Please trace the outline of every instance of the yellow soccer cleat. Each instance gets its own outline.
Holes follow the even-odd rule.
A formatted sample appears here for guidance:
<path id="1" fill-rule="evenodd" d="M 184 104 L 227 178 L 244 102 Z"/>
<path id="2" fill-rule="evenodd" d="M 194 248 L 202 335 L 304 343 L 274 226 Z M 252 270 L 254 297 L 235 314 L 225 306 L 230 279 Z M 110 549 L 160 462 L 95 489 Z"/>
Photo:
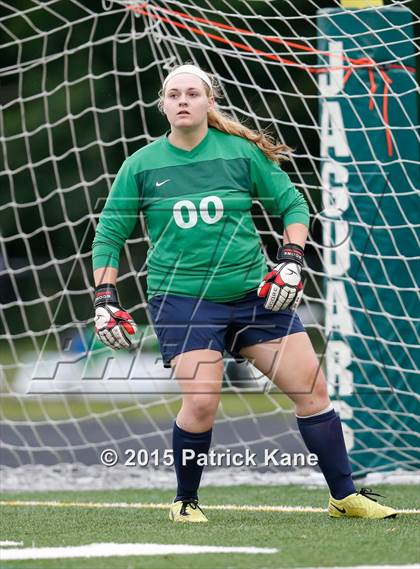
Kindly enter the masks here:
<path id="1" fill-rule="evenodd" d="M 328 510 L 329 516 L 334 518 L 347 517 L 352 517 L 374 519 L 395 518 L 397 514 L 396 510 L 390 507 L 384 506 L 378 503 L 372 496 L 381 496 L 378 494 L 373 493 L 370 489 L 362 488 L 360 492 L 354 493 L 340 500 L 337 500 L 330 496 Z"/>
<path id="2" fill-rule="evenodd" d="M 185 523 L 197 523 L 208 522 L 207 518 L 204 514 L 199 505 L 197 500 L 186 500 L 184 501 L 180 500 L 171 504 L 169 512 L 169 518 L 171 521 Z"/>

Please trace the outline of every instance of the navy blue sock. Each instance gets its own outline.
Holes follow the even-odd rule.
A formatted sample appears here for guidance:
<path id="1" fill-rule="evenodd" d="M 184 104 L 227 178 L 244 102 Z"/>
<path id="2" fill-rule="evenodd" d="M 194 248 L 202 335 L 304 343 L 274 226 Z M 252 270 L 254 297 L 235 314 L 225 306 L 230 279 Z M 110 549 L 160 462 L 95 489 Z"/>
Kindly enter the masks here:
<path id="1" fill-rule="evenodd" d="M 342 499 L 350 494 L 356 492 L 351 475 L 351 468 L 344 440 L 340 418 L 336 413 L 334 409 L 322 414 L 310 417 L 297 417 L 298 426 L 304 441 L 308 449 L 311 453 L 315 453 L 318 457 L 318 464 L 326 480 L 332 496 L 337 499 Z"/>
<path id="2" fill-rule="evenodd" d="M 197 493 L 201 478 L 203 467 L 198 465 L 196 458 L 192 460 L 183 461 L 183 449 L 191 449 L 195 454 L 195 458 L 199 454 L 203 453 L 207 454 L 210 447 L 212 433 L 212 429 L 202 433 L 190 433 L 180 428 L 175 421 L 173 431 L 173 448 L 174 464 L 178 483 L 177 494 L 175 501 L 187 498 L 198 499 Z"/>

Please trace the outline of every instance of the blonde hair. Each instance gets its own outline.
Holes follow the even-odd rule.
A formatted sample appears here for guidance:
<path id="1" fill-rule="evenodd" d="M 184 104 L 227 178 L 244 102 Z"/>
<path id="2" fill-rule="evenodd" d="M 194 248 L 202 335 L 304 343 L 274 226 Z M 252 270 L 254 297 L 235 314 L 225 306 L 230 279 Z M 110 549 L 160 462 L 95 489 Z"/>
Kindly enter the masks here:
<path id="1" fill-rule="evenodd" d="M 250 128 L 223 112 L 214 107 L 208 111 L 208 126 L 225 133 L 241 137 L 255 144 L 269 160 L 278 163 L 289 160 L 288 154 L 292 152 L 292 148 L 284 144 L 277 144 L 272 136 L 263 131 L 257 131 Z M 204 81 L 202 81 L 207 97 L 216 100 L 221 98 L 219 87 L 214 77 L 209 75 L 212 85 L 211 89 Z M 163 108 L 164 88 L 159 91 L 159 99 L 158 108 L 163 113 Z"/>

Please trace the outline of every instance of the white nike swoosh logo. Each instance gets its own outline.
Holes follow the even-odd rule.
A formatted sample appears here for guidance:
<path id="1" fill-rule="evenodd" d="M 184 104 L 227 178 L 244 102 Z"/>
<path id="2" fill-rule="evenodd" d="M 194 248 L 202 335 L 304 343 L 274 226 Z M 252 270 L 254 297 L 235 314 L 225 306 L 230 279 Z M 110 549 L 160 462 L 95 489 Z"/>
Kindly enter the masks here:
<path id="1" fill-rule="evenodd" d="M 170 181 L 170 179 L 167 179 L 161 182 L 156 182 L 156 187 L 159 187 L 166 183 Z"/>

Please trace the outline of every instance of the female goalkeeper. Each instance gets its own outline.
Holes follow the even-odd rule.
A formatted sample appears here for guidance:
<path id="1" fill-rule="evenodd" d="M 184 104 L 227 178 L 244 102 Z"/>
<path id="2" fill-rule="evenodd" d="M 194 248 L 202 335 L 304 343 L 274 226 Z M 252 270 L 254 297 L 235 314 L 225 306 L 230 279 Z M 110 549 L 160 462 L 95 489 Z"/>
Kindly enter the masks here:
<path id="1" fill-rule="evenodd" d="M 96 333 L 105 344 L 115 349 L 128 348 L 136 327 L 130 315 L 120 307 L 116 287 L 120 250 L 131 233 L 141 210 L 145 217 L 151 242 L 147 257 L 149 309 L 159 341 L 165 367 L 171 367 L 182 391 L 182 405 L 173 428 L 173 452 L 178 485 L 176 496 L 169 513 L 171 521 L 206 523 L 207 519 L 198 504 L 198 490 L 203 467 L 198 464 L 197 455 L 208 452 L 224 374 L 223 353 L 225 349 L 235 357 L 248 359 L 294 401 L 299 430 L 309 451 L 316 454 L 330 491 L 329 515 L 372 518 L 395 517 L 394 509 L 377 504 L 366 490 L 355 491 L 339 418 L 329 398 L 324 377 L 309 339 L 295 310 L 302 295 L 301 271 L 309 217 L 307 203 L 278 165 L 288 147 L 273 144 L 264 134 L 252 131 L 218 111 L 215 106 L 215 87 L 209 76 L 197 66 L 183 65 L 171 72 L 163 83 L 160 105 L 171 127 L 170 132 L 134 153 L 122 164 L 100 218 L 93 246 L 93 261 L 95 284 Z M 271 214 L 282 216 L 284 226 L 283 245 L 277 254 L 278 264 L 269 273 L 251 213 L 252 199 L 257 198 Z"/>

